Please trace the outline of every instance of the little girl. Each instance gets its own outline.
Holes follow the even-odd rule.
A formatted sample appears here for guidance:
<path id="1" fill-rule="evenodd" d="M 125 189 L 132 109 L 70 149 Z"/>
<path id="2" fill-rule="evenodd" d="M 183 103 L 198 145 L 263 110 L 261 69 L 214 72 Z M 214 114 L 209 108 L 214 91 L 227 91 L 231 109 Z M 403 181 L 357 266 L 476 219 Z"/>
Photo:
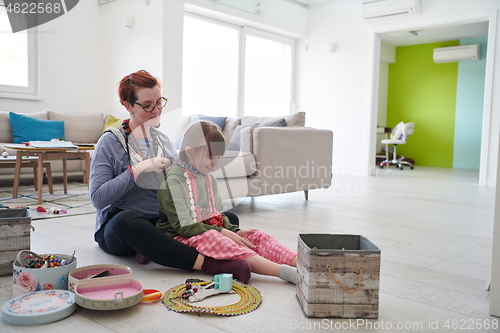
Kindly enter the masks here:
<path id="1" fill-rule="evenodd" d="M 296 283 L 296 274 L 297 254 L 281 244 L 273 237 L 263 232 L 254 229 L 248 230 L 240 230 L 238 226 L 231 224 L 226 216 L 220 213 L 223 209 L 223 204 L 218 192 L 216 178 L 210 174 L 219 163 L 225 152 L 225 137 L 216 125 L 207 121 L 200 121 L 190 126 L 185 134 L 179 154 L 179 158 L 167 172 L 165 178 L 165 186 L 158 191 L 161 209 L 168 216 L 168 222 L 157 222 L 157 227 L 170 236 L 179 241 L 195 248 L 201 253 L 214 259 L 227 260 L 245 259 L 250 264 L 252 272 L 265 275 L 276 276 L 286 281 Z"/>

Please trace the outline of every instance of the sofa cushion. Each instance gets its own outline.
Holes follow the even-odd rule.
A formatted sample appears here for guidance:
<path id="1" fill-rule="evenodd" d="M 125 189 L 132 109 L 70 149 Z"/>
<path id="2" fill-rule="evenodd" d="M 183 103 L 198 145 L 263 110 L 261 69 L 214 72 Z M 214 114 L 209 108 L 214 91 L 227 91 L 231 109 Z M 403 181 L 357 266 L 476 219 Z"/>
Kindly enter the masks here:
<path id="1" fill-rule="evenodd" d="M 227 145 L 227 149 L 230 150 L 240 150 L 241 144 L 241 131 L 243 128 L 252 127 L 282 127 L 286 126 L 286 122 L 284 118 L 277 118 L 279 119 L 272 120 L 265 123 L 259 124 L 258 123 L 246 125 L 238 125 L 234 131 L 232 136 Z"/>
<path id="2" fill-rule="evenodd" d="M 236 127 L 237 126 L 241 124 L 241 118 L 237 118 L 227 117 L 225 126 L 223 131 L 224 137 L 225 135 L 226 142 L 228 142 L 232 136 L 234 131 Z"/>
<path id="3" fill-rule="evenodd" d="M 103 113 L 91 113 L 87 114 L 71 113 L 61 113 L 52 111 L 48 111 L 48 120 L 55 120 L 64 121 L 64 127 L 66 135 L 65 140 L 75 143 L 96 143 L 101 135 L 104 124 L 104 117 Z"/>
<path id="4" fill-rule="evenodd" d="M 260 124 L 254 123 L 256 124 L 240 125 L 236 126 L 236 127 L 228 143 L 227 144 L 227 150 L 235 150 L 239 151 L 240 150 L 241 142 L 241 130 L 248 127 L 258 126 Z"/>
<path id="5" fill-rule="evenodd" d="M 123 121 L 123 119 L 118 118 L 112 115 L 107 115 L 105 120 L 103 128 L 103 133 L 109 127 L 117 127 L 121 125 Z"/>
<path id="6" fill-rule="evenodd" d="M 12 135 L 10 127 L 10 123 L 9 112 L 1 111 L 0 112 L 0 128 L 3 130 L 0 130 L 0 142 L 9 143 L 13 142 L 12 141 Z"/>
<path id="7" fill-rule="evenodd" d="M 264 117 L 246 116 L 241 119 L 241 124 L 246 125 L 256 123 L 266 123 L 283 118 L 286 122 L 286 126 L 305 126 L 305 112 L 298 112 L 293 114 L 285 116 L 277 117 Z"/>
<path id="8" fill-rule="evenodd" d="M 7 111 L 0 111 L 0 142 L 8 143 L 12 143 L 12 132 L 11 130 L 9 112 Z M 38 119 L 43 119 L 47 120 L 47 114 L 46 110 L 41 112 L 29 113 L 16 113 L 26 116 L 32 117 Z"/>
<path id="9" fill-rule="evenodd" d="M 256 172 L 256 162 L 254 157 L 252 153 L 247 152 L 231 151 L 226 151 L 225 155 L 224 155 L 220 164 L 212 174 L 218 179 L 225 178 L 233 178 L 250 176 Z"/>
<path id="10" fill-rule="evenodd" d="M 263 123 L 259 124 L 259 127 L 282 127 L 286 126 L 286 121 L 284 118 L 281 118 L 273 120 Z"/>
<path id="11" fill-rule="evenodd" d="M 53 139 L 65 138 L 64 127 L 64 122 L 60 121 L 54 121 L 36 118 L 14 113 L 9 113 L 10 124 L 12 135 L 12 143 L 19 143 L 31 141 L 49 141 Z"/>

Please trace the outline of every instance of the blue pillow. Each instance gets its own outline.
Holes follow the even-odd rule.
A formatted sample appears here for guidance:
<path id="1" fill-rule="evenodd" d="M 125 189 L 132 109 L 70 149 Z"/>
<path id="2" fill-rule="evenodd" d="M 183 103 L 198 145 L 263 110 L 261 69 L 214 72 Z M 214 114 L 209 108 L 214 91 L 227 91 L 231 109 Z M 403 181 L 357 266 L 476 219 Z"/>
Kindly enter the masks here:
<path id="1" fill-rule="evenodd" d="M 9 112 L 9 117 L 13 140 L 13 143 L 21 143 L 31 141 L 49 141 L 52 139 L 57 139 L 61 138 L 64 139 L 64 121 L 58 121 L 44 120 Z"/>
<path id="2" fill-rule="evenodd" d="M 222 131 L 224 130 L 226 122 L 227 117 L 220 117 L 202 116 L 196 116 L 198 117 L 193 117 L 193 120 L 190 122 L 193 123 L 200 120 L 205 120 L 210 121 L 217 125 L 220 129 Z"/>
<path id="3" fill-rule="evenodd" d="M 200 120 L 205 120 L 210 121 L 217 125 L 220 129 L 222 131 L 223 131 L 225 126 L 227 117 L 221 117 L 201 116 L 193 116 L 188 127 L 194 123 Z M 184 136 L 184 134 L 183 134 L 175 141 L 174 145 L 176 149 L 180 149 L 181 147 Z"/>

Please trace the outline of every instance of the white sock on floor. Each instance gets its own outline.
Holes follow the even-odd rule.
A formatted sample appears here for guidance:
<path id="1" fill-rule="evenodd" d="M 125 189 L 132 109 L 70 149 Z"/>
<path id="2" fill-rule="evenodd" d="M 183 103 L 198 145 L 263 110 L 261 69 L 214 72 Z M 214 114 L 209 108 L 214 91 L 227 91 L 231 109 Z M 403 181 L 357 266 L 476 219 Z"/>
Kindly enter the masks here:
<path id="1" fill-rule="evenodd" d="M 283 280 L 296 284 L 297 280 L 297 268 L 288 265 L 282 264 L 280 268 L 279 277 Z"/>

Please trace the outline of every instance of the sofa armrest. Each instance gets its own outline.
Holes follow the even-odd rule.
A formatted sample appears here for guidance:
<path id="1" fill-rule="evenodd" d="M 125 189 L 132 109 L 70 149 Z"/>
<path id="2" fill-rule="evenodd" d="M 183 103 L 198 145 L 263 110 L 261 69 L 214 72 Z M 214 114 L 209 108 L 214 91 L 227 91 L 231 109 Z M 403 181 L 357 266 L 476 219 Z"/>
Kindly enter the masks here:
<path id="1" fill-rule="evenodd" d="M 257 127 L 251 128 L 250 143 L 251 149 L 256 161 L 256 173 L 252 176 L 253 180 L 249 187 L 250 192 L 257 191 L 266 194 L 285 193 L 300 190 L 306 190 L 317 188 L 328 188 L 331 184 L 333 137 L 332 131 L 305 127 L 294 126 L 290 127 Z M 267 185 L 267 190 L 262 188 Z"/>

